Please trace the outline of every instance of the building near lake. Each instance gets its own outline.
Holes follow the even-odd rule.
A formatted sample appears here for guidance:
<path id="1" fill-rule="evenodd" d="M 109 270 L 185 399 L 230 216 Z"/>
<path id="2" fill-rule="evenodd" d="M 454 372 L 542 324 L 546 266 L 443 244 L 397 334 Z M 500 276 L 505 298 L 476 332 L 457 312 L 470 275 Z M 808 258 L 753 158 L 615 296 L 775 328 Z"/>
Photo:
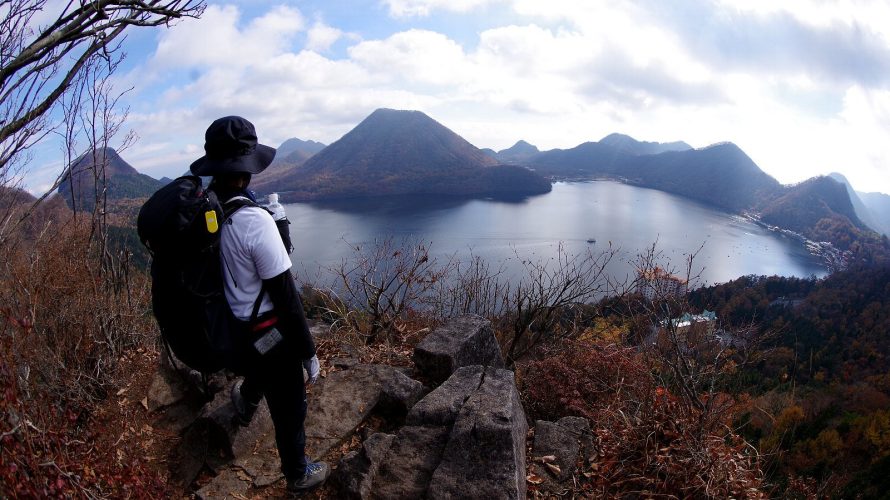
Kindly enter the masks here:
<path id="1" fill-rule="evenodd" d="M 655 268 L 639 270 L 637 272 L 636 292 L 640 294 L 649 300 L 681 297 L 686 294 L 688 284 L 686 280 L 670 273 L 657 266 Z"/>

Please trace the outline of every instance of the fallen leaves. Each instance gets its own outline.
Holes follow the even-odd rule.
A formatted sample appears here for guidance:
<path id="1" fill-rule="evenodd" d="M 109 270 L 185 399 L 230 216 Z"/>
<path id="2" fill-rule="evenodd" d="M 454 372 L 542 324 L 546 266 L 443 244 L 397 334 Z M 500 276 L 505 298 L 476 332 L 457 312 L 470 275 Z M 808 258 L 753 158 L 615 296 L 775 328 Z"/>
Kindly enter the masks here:
<path id="1" fill-rule="evenodd" d="M 540 477 L 533 473 L 531 473 L 527 475 L 527 480 L 530 484 L 539 485 L 543 483 L 544 479 Z"/>
<path id="2" fill-rule="evenodd" d="M 554 474 L 558 476 L 562 474 L 561 468 L 557 465 L 550 463 L 545 463 L 544 465 Z"/>

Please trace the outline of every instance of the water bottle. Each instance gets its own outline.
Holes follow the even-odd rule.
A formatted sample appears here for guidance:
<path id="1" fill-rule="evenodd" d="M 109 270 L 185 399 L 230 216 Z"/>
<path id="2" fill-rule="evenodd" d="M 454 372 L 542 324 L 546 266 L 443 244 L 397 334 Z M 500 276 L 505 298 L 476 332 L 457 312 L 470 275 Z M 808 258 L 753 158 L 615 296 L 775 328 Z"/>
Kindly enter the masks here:
<path id="1" fill-rule="evenodd" d="M 266 208 L 271 212 L 275 221 L 278 221 L 286 218 L 286 213 L 284 207 L 279 202 L 279 195 L 276 193 L 272 193 L 268 195 L 268 200 L 269 202 Z"/>
<path id="2" fill-rule="evenodd" d="M 287 218 L 284 207 L 279 202 L 279 197 L 277 193 L 271 193 L 268 197 L 269 204 L 266 207 L 271 213 L 278 229 L 283 243 L 288 253 L 293 252 L 293 246 L 291 240 L 289 226 L 290 222 Z"/>

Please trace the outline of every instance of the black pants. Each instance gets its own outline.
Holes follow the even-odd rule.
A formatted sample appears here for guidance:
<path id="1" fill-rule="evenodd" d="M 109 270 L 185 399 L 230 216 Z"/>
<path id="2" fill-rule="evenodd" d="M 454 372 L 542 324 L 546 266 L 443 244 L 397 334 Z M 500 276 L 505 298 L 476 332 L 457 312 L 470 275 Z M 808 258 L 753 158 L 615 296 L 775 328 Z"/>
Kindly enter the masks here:
<path id="1" fill-rule="evenodd" d="M 275 430 L 276 443 L 280 457 L 282 472 L 289 481 L 298 480 L 304 476 L 306 467 L 304 422 L 307 410 L 307 402 L 301 362 L 285 340 L 261 357 L 257 358 L 246 371 L 245 378 L 240 391 L 247 404 L 258 404 L 265 395 Z"/>

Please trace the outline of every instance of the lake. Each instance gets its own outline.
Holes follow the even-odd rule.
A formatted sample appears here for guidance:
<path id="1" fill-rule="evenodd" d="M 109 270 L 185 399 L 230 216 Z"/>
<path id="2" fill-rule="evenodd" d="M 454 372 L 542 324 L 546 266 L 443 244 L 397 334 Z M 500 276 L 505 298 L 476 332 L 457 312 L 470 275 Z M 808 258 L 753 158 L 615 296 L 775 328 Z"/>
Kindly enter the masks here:
<path id="1" fill-rule="evenodd" d="M 430 254 L 440 262 L 451 258 L 468 259 L 471 254 L 482 257 L 492 265 L 504 267 L 506 276 L 517 276 L 521 271 L 521 259 L 549 260 L 556 255 L 560 244 L 570 255 L 602 250 L 611 246 L 620 250 L 607 271 L 618 279 L 633 275 L 635 257 L 657 242 L 662 267 L 685 271 L 686 255 L 701 248 L 692 265 L 701 285 L 725 282 L 744 275 L 825 276 L 828 270 L 797 241 L 769 231 L 743 218 L 671 194 L 610 181 L 554 183 L 552 192 L 518 201 L 474 200 L 434 196 L 405 196 L 285 205 L 295 248 L 292 258 L 297 276 L 317 282 L 328 278 L 323 269 L 339 265 L 342 259 L 353 256 L 351 244 L 367 245 L 381 239 L 420 241 L 430 245 Z"/>

